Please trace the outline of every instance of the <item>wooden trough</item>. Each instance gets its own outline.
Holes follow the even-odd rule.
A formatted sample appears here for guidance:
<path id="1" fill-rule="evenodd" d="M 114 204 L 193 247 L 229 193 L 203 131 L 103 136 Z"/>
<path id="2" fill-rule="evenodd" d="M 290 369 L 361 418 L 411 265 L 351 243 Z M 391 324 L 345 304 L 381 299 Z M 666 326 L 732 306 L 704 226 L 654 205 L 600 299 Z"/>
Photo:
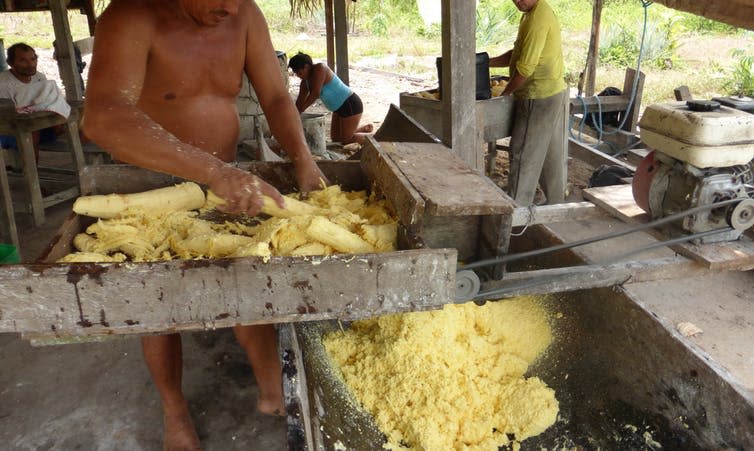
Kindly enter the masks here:
<path id="1" fill-rule="evenodd" d="M 410 148 L 398 156 L 380 150 L 374 142 L 361 161 L 322 162 L 320 166 L 327 177 L 347 190 L 362 190 L 374 185 L 394 203 L 401 221 L 400 251 L 378 254 L 301 257 L 246 258 L 134 263 L 58 264 L 53 262 L 72 251 L 72 239 L 94 221 L 71 213 L 40 263 L 2 266 L 0 270 L 0 290 L 8 294 L 0 298 L 0 332 L 18 332 L 37 342 L 67 342 L 111 335 L 220 328 L 238 325 L 334 319 L 349 320 L 396 312 L 437 308 L 455 300 L 455 277 L 458 255 L 473 259 L 497 255 L 507 248 L 507 237 L 500 225 L 510 220 L 512 208 L 509 200 L 492 183 L 467 168 L 437 143 L 421 149 Z M 179 182 L 175 178 L 123 165 L 88 166 L 81 174 L 83 193 L 138 192 Z M 255 163 L 247 168 L 286 192 L 295 186 L 290 163 Z M 439 181 L 409 172 L 416 163 L 434 155 L 428 166 L 449 175 Z"/>

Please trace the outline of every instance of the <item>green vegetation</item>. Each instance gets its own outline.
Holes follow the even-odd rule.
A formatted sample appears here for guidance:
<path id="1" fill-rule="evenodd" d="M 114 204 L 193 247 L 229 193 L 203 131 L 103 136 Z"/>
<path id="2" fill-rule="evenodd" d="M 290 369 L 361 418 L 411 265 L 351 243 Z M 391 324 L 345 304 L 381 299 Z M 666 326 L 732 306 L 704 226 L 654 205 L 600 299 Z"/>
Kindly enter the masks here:
<path id="1" fill-rule="evenodd" d="M 723 24 L 653 4 L 646 9 L 647 21 L 641 67 L 646 75 L 643 104 L 672 100 L 674 87 L 687 84 L 695 97 L 704 98 L 723 94 L 752 93 L 752 64 L 754 57 L 754 34 Z M 360 0 L 346 3 L 349 16 L 349 55 L 352 63 L 429 79 L 437 76 L 433 60 L 441 54 L 441 30 L 439 24 L 426 25 L 419 12 L 416 0 Z M 636 67 L 644 21 L 645 10 L 639 0 L 606 0 L 602 15 L 600 61 L 597 73 L 597 91 L 609 86 L 622 87 L 626 67 Z M 323 7 L 303 13 L 304 17 L 291 17 L 290 0 L 256 0 L 267 19 L 276 49 L 292 54 L 300 50 L 322 60 L 326 53 L 324 37 L 325 29 Z M 567 80 L 573 84 L 584 67 L 592 16 L 592 0 L 548 0 L 558 15 L 562 27 Z M 497 55 L 510 48 L 514 39 L 520 14 L 510 0 L 478 0 L 476 27 L 477 50 Z M 22 40 L 36 47 L 50 48 L 54 38 L 49 13 L 12 13 L 0 15 L 0 28 L 6 46 Z M 85 16 L 71 10 L 69 18 L 75 40 L 89 35 Z M 94 3 L 99 12 L 109 0 L 98 0 Z"/>
<path id="2" fill-rule="evenodd" d="M 742 49 L 737 49 L 733 51 L 733 56 L 738 58 L 738 62 L 733 68 L 731 76 L 725 83 L 729 93 L 739 96 L 745 96 L 754 97 L 754 57 L 747 55 Z"/>

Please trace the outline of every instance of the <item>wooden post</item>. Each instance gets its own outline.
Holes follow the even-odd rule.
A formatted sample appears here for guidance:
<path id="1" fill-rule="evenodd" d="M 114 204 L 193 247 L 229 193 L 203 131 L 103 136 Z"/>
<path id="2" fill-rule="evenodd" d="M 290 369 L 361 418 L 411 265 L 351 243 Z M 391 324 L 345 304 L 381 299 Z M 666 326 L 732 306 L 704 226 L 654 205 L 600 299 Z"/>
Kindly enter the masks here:
<path id="1" fill-rule="evenodd" d="M 67 101 L 83 100 L 83 90 L 80 83 L 80 77 L 75 59 L 75 53 L 66 9 L 65 0 L 50 0 L 49 3 L 54 28 L 56 43 L 55 47 L 58 65 L 61 78 L 65 87 Z"/>
<path id="2" fill-rule="evenodd" d="M 14 211 L 7 172 L 2 150 L 0 152 L 0 190 L 2 190 L 2 199 L 0 202 L 0 212 L 2 212 L 2 217 L 0 217 L 0 238 L 5 242 L 9 241 L 20 251 L 20 244 L 15 219 Z"/>
<path id="3" fill-rule="evenodd" d="M 93 36 L 95 32 L 96 20 L 96 13 L 94 7 L 94 0 L 88 0 L 84 2 L 83 10 L 87 18 L 87 20 L 90 36 Z"/>
<path id="4" fill-rule="evenodd" d="M 586 85 L 584 91 L 585 96 L 589 97 L 594 95 L 595 91 L 596 75 L 596 70 L 599 60 L 599 40 L 603 0 L 594 0 L 590 41 L 587 58 L 586 81 Z"/>
<path id="5" fill-rule="evenodd" d="M 346 85 L 349 85 L 348 58 L 348 48 L 347 44 L 348 24 L 345 3 L 346 0 L 334 0 L 335 32 L 336 73 Z"/>
<path id="6" fill-rule="evenodd" d="M 472 168 L 483 172 L 484 166 L 484 157 L 482 149 L 476 146 L 475 81 L 475 2 L 464 1 L 442 0 L 442 100 L 442 142 Z"/>
<path id="7" fill-rule="evenodd" d="M 625 113 L 628 115 L 628 119 L 624 123 L 622 129 L 630 133 L 636 133 L 636 127 L 638 122 L 642 97 L 645 75 L 641 72 L 637 75 L 636 70 L 632 68 L 627 68 L 624 83 L 623 92 L 625 96 L 630 96 L 632 91 L 635 77 L 639 77 L 633 102 L 630 109 Z"/>
<path id="8" fill-rule="evenodd" d="M 333 12 L 333 0 L 325 0 L 324 5 L 325 14 L 326 36 L 327 60 L 327 65 L 331 68 L 335 68 L 335 56 L 334 35 Z"/>
<path id="9" fill-rule="evenodd" d="M 17 142 L 23 163 L 23 169 L 34 226 L 38 227 L 45 222 L 45 216 L 40 184 L 39 180 L 31 131 L 27 130 L 20 130 L 16 135 Z"/>

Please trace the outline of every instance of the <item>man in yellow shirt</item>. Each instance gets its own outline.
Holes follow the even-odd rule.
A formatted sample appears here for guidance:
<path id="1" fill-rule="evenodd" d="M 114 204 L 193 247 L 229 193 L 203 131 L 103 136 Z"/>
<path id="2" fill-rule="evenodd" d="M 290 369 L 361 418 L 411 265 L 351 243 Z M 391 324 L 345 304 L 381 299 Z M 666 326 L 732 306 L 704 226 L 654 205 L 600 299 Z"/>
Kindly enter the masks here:
<path id="1" fill-rule="evenodd" d="M 564 114 L 568 97 L 563 75 L 564 69 L 559 22 L 547 0 L 512 0 L 517 8 L 523 12 L 513 49 L 490 60 L 490 67 L 510 67 L 510 79 L 502 95 L 515 95 L 515 112 L 513 129 L 510 144 L 510 166 L 508 188 L 509 193 L 519 205 L 529 205 L 533 203 L 538 180 L 550 204 L 564 202 L 566 179 L 566 158 Z"/>

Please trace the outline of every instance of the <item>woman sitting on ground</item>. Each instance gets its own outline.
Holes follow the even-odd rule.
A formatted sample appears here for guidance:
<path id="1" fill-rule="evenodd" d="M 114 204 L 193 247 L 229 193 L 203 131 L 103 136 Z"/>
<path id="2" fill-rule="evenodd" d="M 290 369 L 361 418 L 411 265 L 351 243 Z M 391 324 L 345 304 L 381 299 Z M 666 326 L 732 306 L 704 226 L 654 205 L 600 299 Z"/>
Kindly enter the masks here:
<path id="1" fill-rule="evenodd" d="M 364 142 L 365 134 L 372 132 L 373 127 L 370 123 L 359 128 L 359 122 L 363 112 L 363 105 L 360 97 L 339 79 L 327 65 L 320 63 L 314 64 L 309 55 L 300 52 L 289 60 L 288 65 L 301 80 L 299 92 L 296 103 L 299 112 L 303 112 L 319 98 L 321 99 L 327 109 L 332 111 L 331 132 L 331 140 L 345 145 L 355 142 L 360 144 Z"/>

